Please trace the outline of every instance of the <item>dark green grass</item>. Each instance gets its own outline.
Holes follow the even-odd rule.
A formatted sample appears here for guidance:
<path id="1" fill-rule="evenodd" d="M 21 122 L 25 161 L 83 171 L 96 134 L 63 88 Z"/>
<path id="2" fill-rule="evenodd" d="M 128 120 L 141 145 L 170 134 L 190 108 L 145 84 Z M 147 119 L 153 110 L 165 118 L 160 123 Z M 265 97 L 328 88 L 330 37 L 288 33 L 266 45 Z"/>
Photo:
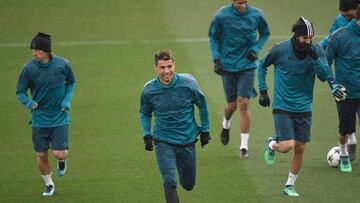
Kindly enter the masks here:
<path id="1" fill-rule="evenodd" d="M 202 150 L 198 147 L 197 182 L 193 192 L 187 192 L 179 187 L 181 202 L 356 202 L 359 198 L 360 181 L 359 160 L 353 161 L 353 173 L 342 175 L 338 169 L 328 168 L 325 157 L 328 150 L 336 144 L 337 119 L 335 106 L 327 85 L 317 81 L 315 89 L 312 136 L 312 141 L 307 147 L 304 164 L 295 187 L 302 196 L 293 199 L 285 197 L 281 193 L 290 165 L 291 154 L 278 154 L 276 164 L 271 168 L 266 167 L 263 157 L 264 141 L 274 133 L 271 109 L 259 107 L 256 99 L 250 103 L 253 119 L 250 142 L 250 157 L 247 161 L 238 158 L 239 143 L 238 112 L 233 116 L 230 143 L 227 147 L 220 145 L 219 134 L 221 129 L 222 113 L 225 103 L 220 78 L 213 73 L 208 43 L 203 41 L 186 43 L 174 42 L 174 39 L 206 39 L 210 19 L 219 7 L 231 1 L 168 1 L 164 0 L 146 1 L 4 1 L 0 1 L 0 43 L 23 43 L 14 47 L 1 45 L 0 54 L 0 172 L 0 202 L 40 202 L 44 199 L 41 195 L 43 184 L 36 166 L 36 157 L 31 145 L 31 129 L 27 124 L 31 114 L 15 99 L 15 87 L 20 69 L 31 57 L 28 45 L 33 35 L 40 30 L 53 33 L 54 51 L 72 62 L 77 78 L 77 86 L 72 105 L 72 118 L 70 143 L 69 170 L 64 178 L 54 177 L 57 195 L 44 201 L 61 202 L 160 202 L 164 201 L 161 181 L 154 154 L 144 150 L 139 123 L 139 96 L 145 82 L 156 76 L 153 70 L 153 55 L 157 50 L 171 48 L 176 53 L 177 71 L 191 73 L 196 77 L 207 97 L 210 111 L 212 143 Z M 284 36 L 291 36 L 290 27 L 301 14 L 314 20 L 316 34 L 325 34 L 337 14 L 337 2 L 319 1 L 257 1 L 252 3 L 263 9 L 270 25 L 272 36 L 261 54 Z M 117 41 L 123 44 L 112 44 L 65 45 L 60 42 L 107 41 Z M 272 90 L 272 70 L 268 77 L 271 94 Z"/>

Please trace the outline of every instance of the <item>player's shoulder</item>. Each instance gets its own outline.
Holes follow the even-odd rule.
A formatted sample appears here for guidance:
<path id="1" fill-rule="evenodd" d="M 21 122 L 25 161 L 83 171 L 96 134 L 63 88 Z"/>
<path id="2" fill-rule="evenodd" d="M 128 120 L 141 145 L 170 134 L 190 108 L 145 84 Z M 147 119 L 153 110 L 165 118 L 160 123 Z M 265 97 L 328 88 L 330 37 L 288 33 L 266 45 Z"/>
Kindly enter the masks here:
<path id="1" fill-rule="evenodd" d="M 256 15 L 263 16 L 264 15 L 263 11 L 259 8 L 249 5 L 248 4 L 248 8 L 247 8 L 249 11 L 250 12 L 254 15 L 255 14 Z"/>
<path id="2" fill-rule="evenodd" d="M 152 88 L 154 85 L 157 79 L 155 78 L 153 79 L 148 81 L 144 84 L 143 88 L 144 90 L 147 89 Z"/>
<path id="3" fill-rule="evenodd" d="M 57 64 L 64 66 L 71 67 L 70 63 L 71 64 L 69 60 L 63 57 L 56 55 L 54 55 L 53 58 L 54 62 Z"/>
<path id="4" fill-rule="evenodd" d="M 271 49 L 273 51 L 280 51 L 284 49 L 287 49 L 290 45 L 291 47 L 291 41 L 292 40 L 289 39 L 285 40 L 278 42 L 274 44 L 273 45 Z"/>
<path id="5" fill-rule="evenodd" d="M 336 31 L 332 33 L 331 38 L 335 39 L 333 38 L 338 38 L 344 35 L 345 33 L 346 35 L 347 30 L 347 26 L 340 28 L 336 30 Z"/>
<path id="6" fill-rule="evenodd" d="M 186 73 L 179 73 L 178 75 L 181 82 L 186 82 L 194 84 L 197 84 L 197 82 L 194 76 L 190 74 Z"/>
<path id="7" fill-rule="evenodd" d="M 29 70 L 34 68 L 38 65 L 37 64 L 35 59 L 33 59 L 29 61 L 23 65 L 23 69 L 25 70 Z"/>
<path id="8" fill-rule="evenodd" d="M 215 16 L 222 17 L 220 16 L 226 15 L 231 12 L 231 5 L 232 4 L 223 6 L 216 11 Z"/>

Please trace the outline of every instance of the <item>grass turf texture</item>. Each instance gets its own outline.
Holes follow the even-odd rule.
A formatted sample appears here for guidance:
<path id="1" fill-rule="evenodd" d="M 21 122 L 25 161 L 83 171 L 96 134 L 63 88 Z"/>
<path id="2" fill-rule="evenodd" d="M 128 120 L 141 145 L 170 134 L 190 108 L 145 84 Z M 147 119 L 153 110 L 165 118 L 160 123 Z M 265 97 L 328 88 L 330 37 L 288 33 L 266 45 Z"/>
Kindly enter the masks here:
<path id="1" fill-rule="evenodd" d="M 225 102 L 220 78 L 213 73 L 208 42 L 205 41 L 210 20 L 217 9 L 232 1 L 192 1 L 188 0 L 176 1 L 161 0 L 147 1 L 23 1 L 1 0 L 0 5 L 0 93 L 0 153 L 0 202 L 38 202 L 44 199 L 41 195 L 43 184 L 36 165 L 36 157 L 31 144 L 31 129 L 27 124 L 31 114 L 20 105 L 15 96 L 15 87 L 21 68 L 31 57 L 28 43 L 37 31 L 45 31 L 53 34 L 53 52 L 70 60 L 77 78 L 76 92 L 72 103 L 69 166 L 66 176 L 61 179 L 55 176 L 56 194 L 46 201 L 54 202 L 164 202 L 161 180 L 154 154 L 144 151 L 139 122 L 139 97 L 144 83 L 155 76 L 152 66 L 154 54 L 157 50 L 171 48 L 175 53 L 178 72 L 188 72 L 196 77 L 207 97 L 210 111 L 212 143 L 202 150 L 197 146 L 197 182 L 193 192 L 186 192 L 179 186 L 181 202 L 354 202 L 359 200 L 360 178 L 360 159 L 353 161 L 353 173 L 342 175 L 338 169 L 330 168 L 326 162 L 326 155 L 329 149 L 336 145 L 337 119 L 336 108 L 327 84 L 316 81 L 313 115 L 312 142 L 307 145 L 304 164 L 296 184 L 300 197 L 291 199 L 281 194 L 289 170 L 291 154 L 278 154 L 276 162 L 272 168 L 268 168 L 263 160 L 264 144 L 267 137 L 273 134 L 273 121 L 270 108 L 262 108 L 257 103 L 257 99 L 250 101 L 253 118 L 249 148 L 251 157 L 245 161 L 239 159 L 239 112 L 235 113 L 232 120 L 231 139 L 227 147 L 221 145 L 219 137 L 221 129 L 222 114 Z M 338 1 L 296 1 L 290 0 L 266 1 L 254 0 L 249 2 L 264 10 L 272 35 L 261 55 L 273 44 L 291 35 L 290 28 L 301 14 L 314 21 L 315 34 L 326 34 L 338 12 Z M 268 77 L 271 96 L 272 92 L 272 69 Z M 173 39 L 195 39 L 195 42 L 177 41 Z M 54 168 L 55 160 L 51 158 Z"/>

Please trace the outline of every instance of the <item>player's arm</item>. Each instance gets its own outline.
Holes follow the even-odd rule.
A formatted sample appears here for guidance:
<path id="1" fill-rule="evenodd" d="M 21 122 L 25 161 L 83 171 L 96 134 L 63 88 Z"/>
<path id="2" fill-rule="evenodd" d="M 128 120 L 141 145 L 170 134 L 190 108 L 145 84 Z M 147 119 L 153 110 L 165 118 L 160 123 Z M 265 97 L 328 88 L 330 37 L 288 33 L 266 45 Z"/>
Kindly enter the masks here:
<path id="1" fill-rule="evenodd" d="M 332 70 L 331 66 L 334 59 L 336 55 L 337 49 L 339 42 L 337 35 L 332 35 L 330 38 L 329 43 L 326 49 L 326 56 L 328 64 L 328 76 L 327 81 L 329 86 L 336 101 L 338 102 L 346 99 L 346 88 L 340 84 L 337 84 L 336 80 L 334 79 Z"/>
<path id="2" fill-rule="evenodd" d="M 71 100 L 73 96 L 75 89 L 75 77 L 70 65 L 71 64 L 68 64 L 66 72 L 67 72 L 65 79 L 65 95 L 63 100 L 61 104 L 61 108 L 63 111 L 67 111 L 71 109 Z"/>
<path id="3" fill-rule="evenodd" d="M 275 49 L 276 51 L 275 44 L 265 56 L 258 64 L 257 70 L 258 76 L 258 87 L 260 92 L 259 103 L 261 106 L 265 107 L 269 107 L 270 105 L 270 99 L 267 92 L 268 86 L 267 88 L 266 82 L 266 78 L 268 67 L 269 66 L 273 64 L 274 64 L 275 58 Z"/>
<path id="4" fill-rule="evenodd" d="M 221 33 L 221 29 L 219 17 L 218 17 L 216 13 L 211 22 L 208 33 L 209 37 L 210 47 L 213 60 L 217 60 L 220 59 L 220 45 Z"/>
<path id="5" fill-rule="evenodd" d="M 324 82 L 325 81 L 326 81 L 329 75 L 328 65 L 325 54 L 322 48 L 318 45 L 312 45 L 312 46 L 309 53 L 314 69 L 316 74 L 319 79 L 320 80 Z"/>
<path id="6" fill-rule="evenodd" d="M 335 31 L 338 29 L 339 29 L 339 27 L 336 19 L 335 19 L 332 26 L 329 31 L 329 35 L 327 35 L 324 39 L 319 42 L 320 46 L 325 50 L 326 50 L 326 48 L 329 42 L 330 35 Z"/>
<path id="7" fill-rule="evenodd" d="M 143 134 L 143 138 L 145 145 L 145 150 L 150 151 L 154 150 L 153 149 L 153 138 L 151 132 L 151 124 L 152 112 L 152 108 L 150 103 L 147 98 L 145 93 L 145 89 L 142 93 L 141 97 L 140 106 L 140 122 Z"/>
<path id="8" fill-rule="evenodd" d="M 255 45 L 251 47 L 251 50 L 255 51 L 256 55 L 258 55 L 260 51 L 264 46 L 265 44 L 268 40 L 270 35 L 270 31 L 268 25 L 268 24 L 263 15 L 260 16 L 260 21 L 258 27 L 259 37 Z"/>
<path id="9" fill-rule="evenodd" d="M 34 109 L 38 108 L 38 105 L 36 101 L 29 99 L 27 95 L 27 91 L 29 88 L 29 82 L 30 82 L 26 72 L 26 69 L 24 68 L 21 73 L 18 80 L 16 94 L 17 97 L 20 102 L 29 109 L 35 110 Z"/>
<path id="10" fill-rule="evenodd" d="M 211 139 L 209 131 L 210 126 L 210 122 L 208 109 L 206 99 L 204 94 L 200 88 L 195 81 L 194 85 L 195 105 L 198 107 L 199 111 L 200 120 L 201 124 L 200 129 L 200 139 L 202 149 L 206 144 L 208 144 L 209 143 Z"/>

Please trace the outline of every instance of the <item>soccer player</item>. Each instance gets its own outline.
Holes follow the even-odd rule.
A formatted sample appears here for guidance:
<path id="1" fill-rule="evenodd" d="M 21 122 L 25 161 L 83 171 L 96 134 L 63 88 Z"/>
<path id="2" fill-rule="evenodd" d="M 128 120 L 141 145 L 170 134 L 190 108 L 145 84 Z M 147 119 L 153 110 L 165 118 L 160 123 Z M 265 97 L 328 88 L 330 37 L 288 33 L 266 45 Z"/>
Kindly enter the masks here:
<path id="1" fill-rule="evenodd" d="M 323 48 L 325 51 L 329 42 L 329 38 L 332 33 L 339 29 L 348 25 L 355 16 L 357 7 L 360 3 L 360 0 L 340 0 L 339 3 L 339 9 L 341 12 L 341 14 L 337 16 L 330 31 L 329 30 L 330 35 L 326 37 L 321 41 L 320 40 L 320 44 Z M 350 161 L 351 161 L 355 160 L 356 156 L 356 150 L 357 142 L 355 134 L 355 132 L 352 133 L 351 132 L 347 143 L 347 148 Z M 357 113 L 360 121 L 360 105 L 357 111 Z M 339 108 L 338 105 L 337 103 L 337 108 Z"/>
<path id="2" fill-rule="evenodd" d="M 342 172 L 351 172 L 352 170 L 351 163 L 349 162 L 350 158 L 346 149 L 346 144 L 351 133 L 355 132 L 356 128 L 356 113 L 360 106 L 360 52 L 360 4 L 356 11 L 356 17 L 352 20 L 350 24 L 334 32 L 330 39 L 329 44 L 326 50 L 326 55 L 330 67 L 334 59 L 335 61 L 335 74 L 336 80 L 347 88 L 347 100 L 338 103 L 339 127 L 339 133 L 338 138 L 340 149 L 340 159 L 341 157 L 340 168 Z"/>
<path id="3" fill-rule="evenodd" d="M 322 81 L 328 80 L 334 96 L 338 100 L 344 99 L 345 95 L 341 87 L 334 82 L 334 79 L 329 77 L 326 58 L 323 49 L 317 44 L 312 43 L 314 32 L 312 23 L 307 19 L 300 17 L 298 21 L 293 25 L 292 30 L 294 34 L 292 38 L 275 44 L 260 62 L 258 69 L 258 81 L 260 93 L 259 104 L 265 107 L 270 106 L 270 100 L 267 93 L 266 76 L 268 66 L 274 65 L 274 103 L 272 104 L 275 129 L 275 135 L 268 138 L 266 142 L 265 158 L 266 164 L 270 166 L 274 165 L 276 152 L 286 153 L 294 149 L 289 175 L 283 191 L 285 195 L 292 196 L 299 196 L 294 187 L 295 182 L 303 162 L 305 147 L 306 143 L 310 141 L 312 113 L 313 89 L 316 75 Z"/>
<path id="4" fill-rule="evenodd" d="M 212 20 L 209 30 L 210 47 L 214 64 L 214 72 L 222 76 L 223 85 L 225 93 L 227 104 L 224 111 L 224 116 L 222 125 L 221 140 L 222 144 L 227 145 L 229 141 L 230 125 L 232 115 L 236 110 L 239 105 L 240 111 L 240 133 L 241 131 L 240 157 L 244 158 L 248 157 L 248 143 L 251 120 L 251 114 L 249 108 L 249 99 L 256 96 L 256 92 L 253 86 L 255 73 L 257 56 L 270 36 L 268 25 L 261 10 L 249 5 L 247 0 L 233 0 L 232 4 L 223 7 L 218 10 Z M 257 40 L 257 30 L 260 34 Z"/>
<path id="5" fill-rule="evenodd" d="M 330 30 L 329 31 L 329 35 L 327 36 L 322 40 L 319 43 L 325 51 L 329 41 L 330 35 L 334 32 L 340 28 L 344 27 L 344 26 L 348 25 L 355 16 L 357 5 L 359 5 L 360 1 L 358 0 L 339 0 L 339 9 L 341 13 L 336 17 Z"/>
<path id="6" fill-rule="evenodd" d="M 155 64 L 154 68 L 158 76 L 154 79 L 146 83 L 141 95 L 141 104 L 140 108 L 141 118 L 141 124 L 145 146 L 145 150 L 153 151 L 153 143 L 155 143 L 155 148 L 157 161 L 163 181 L 163 185 L 166 202 L 170 203 L 179 202 L 178 195 L 176 189 L 176 170 L 178 171 L 180 182 L 183 188 L 188 191 L 192 190 L 195 184 L 196 170 L 196 158 L 195 143 L 199 134 L 200 136 L 201 147 L 209 143 L 211 139 L 209 133 L 209 115 L 206 100 L 195 79 L 191 74 L 178 74 L 174 72 L 175 68 L 175 62 L 172 51 L 159 51 L 155 56 Z M 194 116 L 194 105 L 198 106 L 202 126 L 198 126 Z M 152 114 L 154 114 L 155 120 L 153 132 L 151 134 L 151 122 Z"/>
<path id="7" fill-rule="evenodd" d="M 68 154 L 68 133 L 70 120 L 69 111 L 71 107 L 71 100 L 74 92 L 75 84 L 75 78 L 70 63 L 66 59 L 56 56 L 51 53 L 51 35 L 40 32 L 32 39 L 30 47 L 34 58 L 25 65 L 20 75 L 17 85 L 16 96 L 23 105 L 31 111 L 32 117 L 31 121 L 32 131 L 32 140 L 34 149 L 37 154 L 37 161 L 40 172 L 46 186 L 42 196 L 52 196 L 55 191 L 55 186 L 52 177 L 52 169 L 48 157 L 48 150 L 51 146 L 53 154 L 57 160 L 57 175 L 61 177 L 66 174 L 67 164 L 66 158 Z M 30 88 L 31 98 L 28 97 L 27 92 Z"/>

